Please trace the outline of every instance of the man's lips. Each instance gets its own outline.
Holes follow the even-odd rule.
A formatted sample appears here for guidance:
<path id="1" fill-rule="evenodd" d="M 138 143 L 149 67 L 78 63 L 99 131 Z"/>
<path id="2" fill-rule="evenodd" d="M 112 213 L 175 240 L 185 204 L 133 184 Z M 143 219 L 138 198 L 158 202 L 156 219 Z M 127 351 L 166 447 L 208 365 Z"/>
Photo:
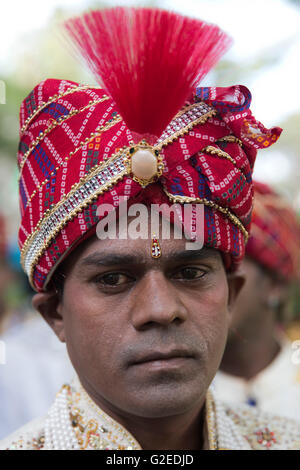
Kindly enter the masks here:
<path id="1" fill-rule="evenodd" d="M 174 360 L 187 359 L 195 358 L 195 354 L 190 351 L 178 349 L 166 351 L 153 351 L 144 353 L 140 355 L 133 360 L 132 360 L 130 365 L 135 365 L 159 362 L 164 363 L 162 362 L 169 363 L 174 362 Z"/>

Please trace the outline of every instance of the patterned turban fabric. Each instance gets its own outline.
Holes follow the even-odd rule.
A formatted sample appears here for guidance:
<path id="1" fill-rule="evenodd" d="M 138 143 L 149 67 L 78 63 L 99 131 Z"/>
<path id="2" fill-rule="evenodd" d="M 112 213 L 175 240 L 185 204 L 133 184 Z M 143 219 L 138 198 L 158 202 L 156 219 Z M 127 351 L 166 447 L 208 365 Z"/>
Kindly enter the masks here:
<path id="1" fill-rule="evenodd" d="M 246 254 L 274 274 L 276 278 L 288 281 L 299 277 L 300 257 L 300 222 L 295 212 L 286 200 L 267 185 L 254 181 L 254 206 L 251 229 L 251 234 L 246 249 Z"/>
<path id="2" fill-rule="evenodd" d="M 102 89 L 63 80 L 47 79 L 35 87 L 21 105 L 20 114 L 20 142 L 18 155 L 21 222 L 19 237 L 22 264 L 35 291 L 43 291 L 59 263 L 83 240 L 95 233 L 98 220 L 97 207 L 107 202 L 117 207 L 124 196 L 130 202 L 145 200 L 155 203 L 203 203 L 205 207 L 205 245 L 220 250 L 229 261 L 228 268 L 233 269 L 243 257 L 251 218 L 253 194 L 252 173 L 257 150 L 268 147 L 278 139 L 282 129 L 276 127 L 269 130 L 254 118 L 250 110 L 251 94 L 245 86 L 234 86 L 227 88 L 196 88 L 195 93 L 170 123 L 153 147 L 161 152 L 164 165 L 163 174 L 153 183 L 144 188 L 134 180 L 126 163 L 129 148 L 132 144 L 132 136 L 110 96 Z"/>

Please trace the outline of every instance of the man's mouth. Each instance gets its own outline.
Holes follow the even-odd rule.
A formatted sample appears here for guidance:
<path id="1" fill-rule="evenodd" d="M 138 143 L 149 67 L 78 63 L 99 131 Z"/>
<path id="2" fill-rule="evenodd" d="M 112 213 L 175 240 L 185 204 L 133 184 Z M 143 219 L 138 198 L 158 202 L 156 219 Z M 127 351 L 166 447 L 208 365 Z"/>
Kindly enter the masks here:
<path id="1" fill-rule="evenodd" d="M 166 351 L 156 351 L 146 352 L 141 354 L 131 362 L 131 366 L 143 366 L 155 368 L 170 368 L 182 367 L 188 360 L 195 359 L 195 354 L 190 351 L 181 349 L 173 349 Z"/>

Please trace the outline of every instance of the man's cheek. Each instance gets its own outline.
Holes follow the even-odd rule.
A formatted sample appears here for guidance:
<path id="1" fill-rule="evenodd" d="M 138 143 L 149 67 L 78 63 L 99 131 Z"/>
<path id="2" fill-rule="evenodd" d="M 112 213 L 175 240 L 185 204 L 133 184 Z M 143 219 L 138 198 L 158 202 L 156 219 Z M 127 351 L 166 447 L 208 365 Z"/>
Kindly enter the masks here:
<path id="1" fill-rule="evenodd" d="M 207 303 L 207 307 L 204 309 L 199 311 L 199 315 L 201 315 L 201 320 L 202 328 L 208 331 L 208 333 L 216 331 L 218 332 L 223 329 L 228 323 L 228 310 L 225 299 L 220 300 L 215 298 L 211 302 Z"/>
<path id="2" fill-rule="evenodd" d="M 76 308 L 72 308 L 71 312 L 65 316 L 65 328 L 66 340 L 68 347 L 72 352 L 73 355 L 79 355 L 82 359 L 87 357 L 94 349 L 93 345 L 94 341 L 94 338 L 97 338 L 97 330 L 94 323 L 89 321 L 90 320 L 88 316 L 84 315 L 84 311 L 77 311 Z"/>
<path id="3" fill-rule="evenodd" d="M 208 346 L 209 354 L 211 359 L 217 358 L 218 354 L 222 352 L 225 346 L 228 328 L 228 319 L 226 314 L 227 312 L 225 308 L 218 311 L 209 312 L 206 318 L 205 331 L 205 336 Z"/>

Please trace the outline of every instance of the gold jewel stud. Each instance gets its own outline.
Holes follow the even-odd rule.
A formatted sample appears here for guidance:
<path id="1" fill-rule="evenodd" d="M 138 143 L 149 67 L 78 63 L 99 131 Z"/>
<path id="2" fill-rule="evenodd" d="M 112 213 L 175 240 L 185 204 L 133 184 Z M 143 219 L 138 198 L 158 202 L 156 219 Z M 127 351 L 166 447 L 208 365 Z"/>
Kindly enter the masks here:
<path id="1" fill-rule="evenodd" d="M 155 259 L 160 258 L 162 253 L 160 243 L 159 245 L 159 240 L 157 239 L 155 235 L 152 237 L 151 250 L 151 257 Z"/>
<path id="2" fill-rule="evenodd" d="M 129 148 L 128 155 L 128 163 L 130 166 L 130 170 L 133 176 L 133 179 L 144 187 L 151 183 L 161 176 L 164 167 L 161 156 L 159 150 L 151 146 L 144 140 L 138 144 Z"/>

